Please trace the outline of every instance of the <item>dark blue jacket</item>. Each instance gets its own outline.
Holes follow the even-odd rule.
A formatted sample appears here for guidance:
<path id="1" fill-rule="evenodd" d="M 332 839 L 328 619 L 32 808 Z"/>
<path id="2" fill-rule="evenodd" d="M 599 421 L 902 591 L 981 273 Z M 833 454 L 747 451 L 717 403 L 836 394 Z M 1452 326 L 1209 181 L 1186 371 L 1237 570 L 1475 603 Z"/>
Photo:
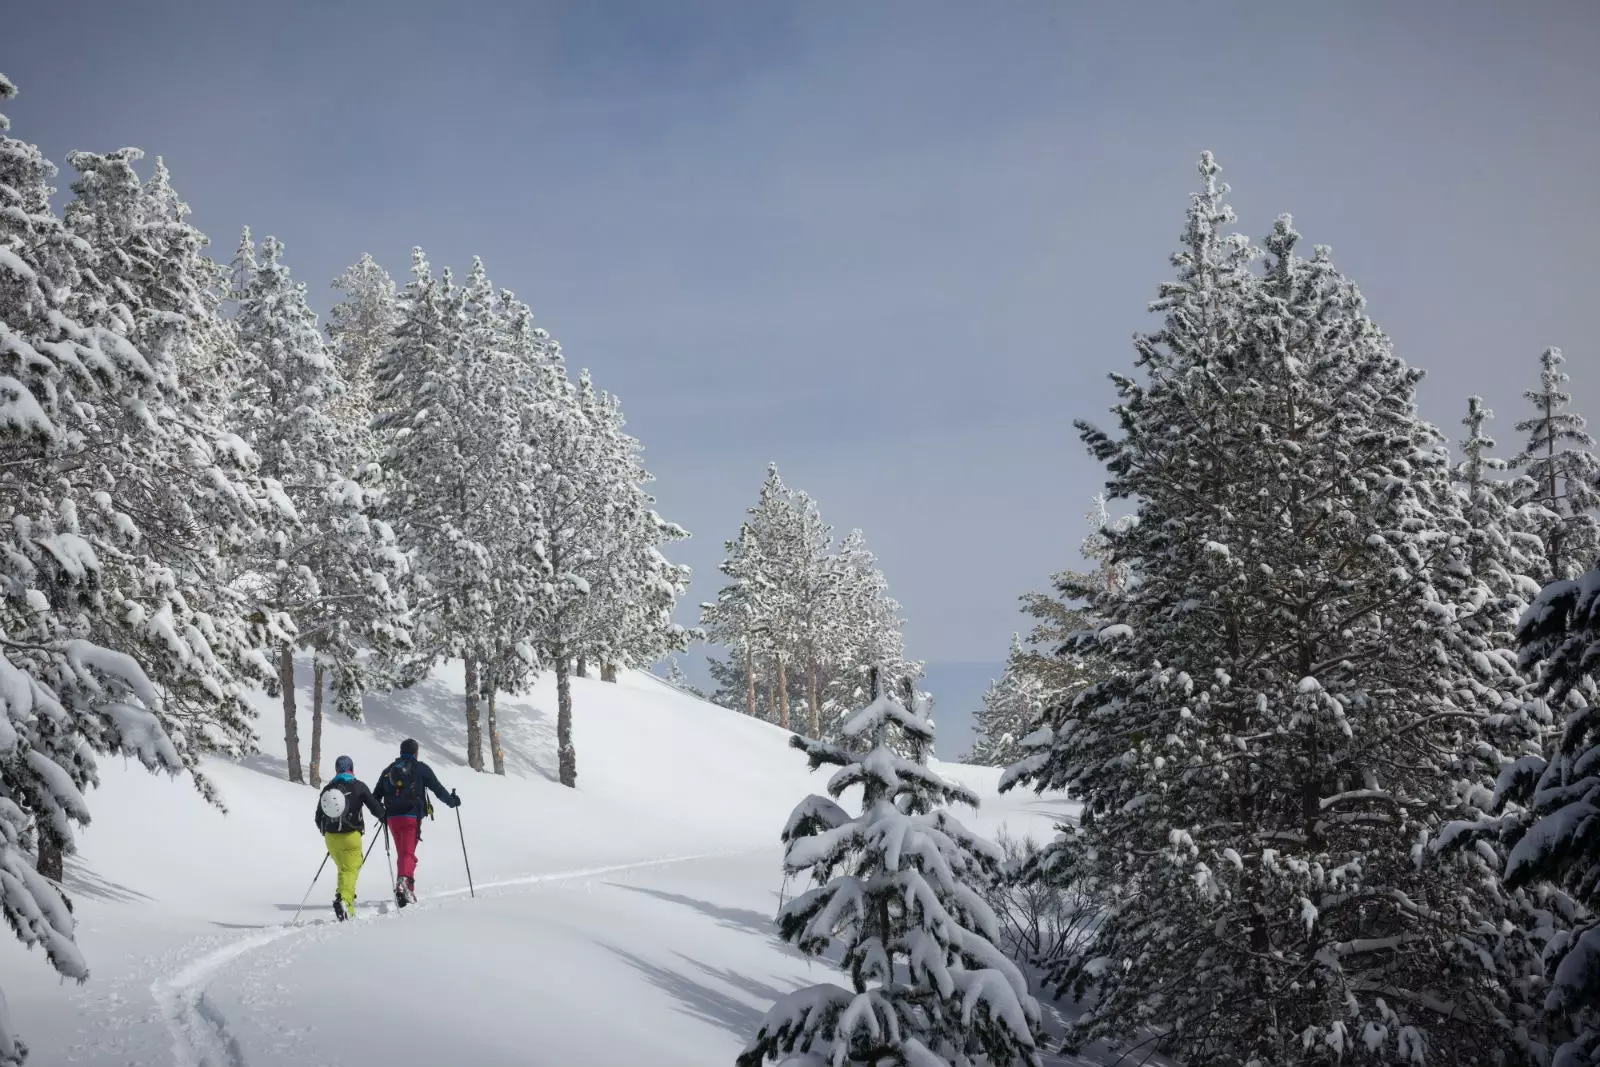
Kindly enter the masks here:
<path id="1" fill-rule="evenodd" d="M 409 765 L 407 770 L 416 783 L 416 798 L 394 795 L 388 775 L 388 768 L 379 776 L 375 795 L 384 809 L 385 817 L 420 817 L 426 813 L 424 789 L 430 790 L 447 806 L 455 806 L 451 796 L 443 788 L 431 768 L 414 757 L 403 755 L 389 766 Z"/>

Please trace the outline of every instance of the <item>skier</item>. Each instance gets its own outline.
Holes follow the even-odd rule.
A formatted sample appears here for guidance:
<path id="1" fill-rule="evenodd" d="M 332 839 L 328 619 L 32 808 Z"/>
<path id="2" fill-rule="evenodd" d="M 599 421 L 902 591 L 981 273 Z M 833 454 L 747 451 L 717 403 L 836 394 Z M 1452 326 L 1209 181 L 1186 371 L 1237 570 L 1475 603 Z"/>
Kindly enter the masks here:
<path id="1" fill-rule="evenodd" d="M 364 832 L 363 805 L 382 822 L 384 813 L 367 785 L 354 777 L 352 757 L 341 755 L 335 761 L 336 774 L 322 790 L 315 814 L 316 825 L 323 834 L 327 850 L 337 869 L 337 889 L 333 904 L 335 915 L 340 922 L 354 917 L 355 890 L 363 859 L 362 840 Z"/>
<path id="2" fill-rule="evenodd" d="M 415 852 L 421 836 L 421 819 L 424 814 L 432 816 L 432 808 L 425 792 L 431 790 L 447 807 L 456 808 L 461 803 L 454 790 L 447 794 L 431 768 L 417 758 L 419 747 L 416 739 L 406 739 L 401 745 L 399 758 L 388 767 L 379 781 L 376 794 L 384 810 L 385 823 L 395 843 L 398 875 L 395 887 L 396 902 L 401 907 L 416 901 L 414 875 L 417 860 Z"/>

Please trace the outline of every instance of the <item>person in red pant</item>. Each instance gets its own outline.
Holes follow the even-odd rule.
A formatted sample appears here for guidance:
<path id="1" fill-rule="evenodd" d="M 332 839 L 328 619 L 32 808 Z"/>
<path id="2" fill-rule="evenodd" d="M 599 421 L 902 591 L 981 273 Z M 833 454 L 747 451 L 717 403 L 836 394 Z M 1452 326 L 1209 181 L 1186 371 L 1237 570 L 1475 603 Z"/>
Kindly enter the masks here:
<path id="1" fill-rule="evenodd" d="M 416 863 L 416 849 L 421 837 L 421 818 L 432 813 L 426 792 L 431 792 L 450 808 L 459 807 L 460 800 L 453 790 L 447 794 L 431 768 L 418 759 L 419 744 L 414 738 L 401 743 L 400 757 L 380 775 L 375 794 L 383 808 L 385 824 L 394 841 L 397 857 L 396 903 L 401 907 L 416 901 L 414 874 Z"/>

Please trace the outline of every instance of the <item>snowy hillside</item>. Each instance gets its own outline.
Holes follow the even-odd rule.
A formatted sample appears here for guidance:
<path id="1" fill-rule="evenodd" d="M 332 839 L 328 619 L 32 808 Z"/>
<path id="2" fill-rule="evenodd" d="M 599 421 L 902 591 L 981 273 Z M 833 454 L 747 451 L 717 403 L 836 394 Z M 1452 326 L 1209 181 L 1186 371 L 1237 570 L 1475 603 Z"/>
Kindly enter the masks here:
<path id="1" fill-rule="evenodd" d="M 415 736 L 446 787 L 455 788 L 478 897 L 471 900 L 455 818 L 447 809 L 425 826 L 417 875 L 419 907 L 380 915 L 389 881 L 380 842 L 362 872 L 357 901 L 369 922 L 328 924 L 334 881 L 325 869 L 297 930 L 286 927 L 324 853 L 311 819 L 315 791 L 285 782 L 277 703 L 260 696 L 263 753 L 242 766 L 213 761 L 206 767 L 229 807 L 226 815 L 204 806 L 187 782 L 151 776 L 137 766 L 104 765 L 92 823 L 67 874 L 93 976 L 86 986 L 60 985 L 41 957 L 8 940 L 0 950 L 0 979 L 17 1025 L 41 1064 L 177 1064 L 193 1067 L 497 1064 L 729 1064 L 775 996 L 824 976 L 774 938 L 771 923 L 783 886 L 777 835 L 795 802 L 822 787 L 780 730 L 689 697 L 645 674 L 624 674 L 619 684 L 575 681 L 578 790 L 556 784 L 552 683 L 500 706 L 508 776 L 475 775 L 464 767 L 460 664 L 453 664 L 410 691 L 366 699 L 367 721 L 326 720 L 322 766 L 347 753 L 368 782 L 393 757 L 402 738 Z M 1003 822 L 1018 832 L 1044 833 L 1058 808 L 1027 794 L 994 798 L 995 771 L 943 764 L 942 770 L 990 799 L 968 823 L 992 835 Z"/>

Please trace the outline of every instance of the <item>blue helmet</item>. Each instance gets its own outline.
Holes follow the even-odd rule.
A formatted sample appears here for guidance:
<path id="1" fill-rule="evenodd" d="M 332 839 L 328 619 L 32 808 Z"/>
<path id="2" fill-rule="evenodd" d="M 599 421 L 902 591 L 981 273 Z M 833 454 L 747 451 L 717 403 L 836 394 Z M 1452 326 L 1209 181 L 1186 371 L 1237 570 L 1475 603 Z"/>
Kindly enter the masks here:
<path id="1" fill-rule="evenodd" d="M 341 755 L 336 758 L 335 765 L 336 773 L 353 773 L 353 759 L 347 755 Z"/>

